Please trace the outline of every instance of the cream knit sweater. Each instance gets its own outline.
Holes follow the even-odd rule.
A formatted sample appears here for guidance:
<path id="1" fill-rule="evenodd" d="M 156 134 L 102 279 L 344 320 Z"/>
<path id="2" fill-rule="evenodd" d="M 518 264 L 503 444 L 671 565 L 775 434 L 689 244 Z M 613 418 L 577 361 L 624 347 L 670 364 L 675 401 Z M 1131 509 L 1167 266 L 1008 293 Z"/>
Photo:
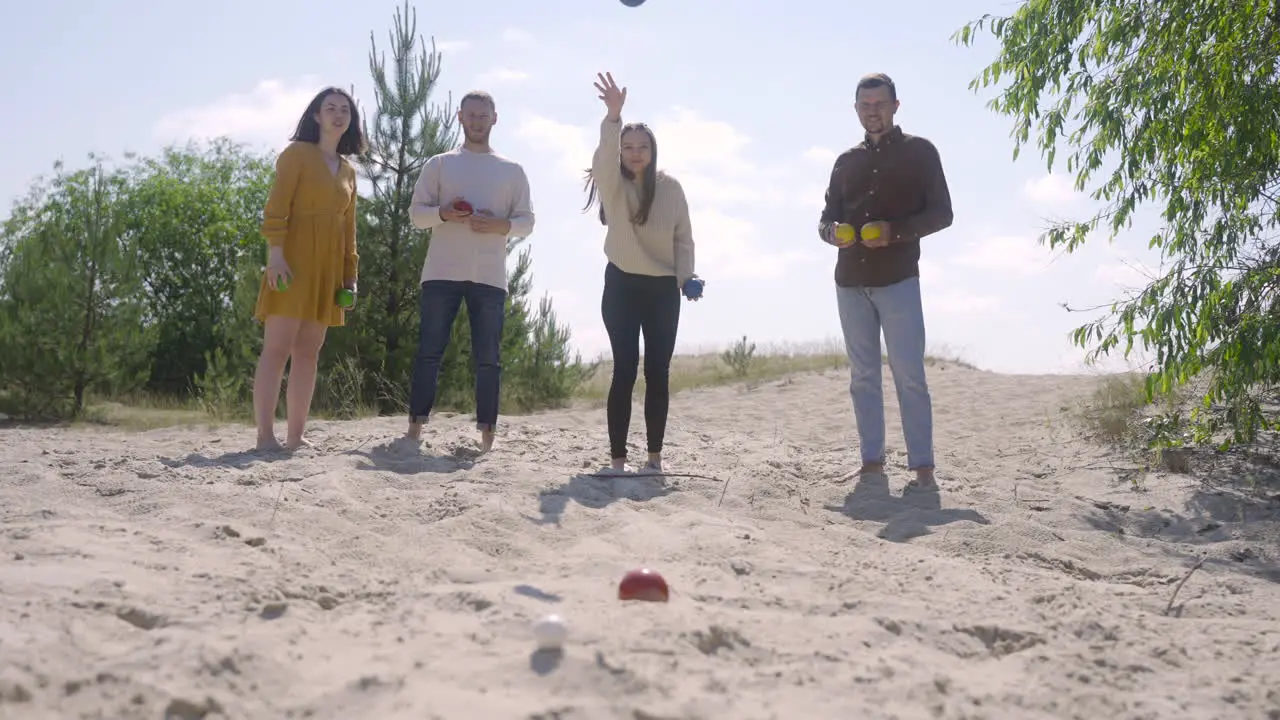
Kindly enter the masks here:
<path id="1" fill-rule="evenodd" d="M 641 202 L 640 181 L 630 181 L 622 176 L 619 163 L 621 120 L 612 123 L 607 117 L 601 122 L 599 143 L 593 158 L 592 173 L 597 185 L 598 197 L 605 211 L 607 226 L 604 248 L 607 259 L 624 272 L 654 276 L 675 276 L 679 286 L 695 275 L 694 264 L 695 254 L 688 203 L 682 187 L 676 179 L 659 170 L 657 177 L 654 200 L 647 222 L 640 227 L 630 220 Z"/>

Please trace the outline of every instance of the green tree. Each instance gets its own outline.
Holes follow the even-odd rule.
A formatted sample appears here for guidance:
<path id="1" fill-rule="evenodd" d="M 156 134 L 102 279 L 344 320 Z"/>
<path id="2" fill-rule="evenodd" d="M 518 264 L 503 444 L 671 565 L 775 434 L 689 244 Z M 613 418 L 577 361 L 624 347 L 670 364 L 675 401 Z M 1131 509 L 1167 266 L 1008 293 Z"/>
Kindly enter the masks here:
<path id="1" fill-rule="evenodd" d="M 596 371 L 598 363 L 584 365 L 579 354 L 572 351 L 570 330 L 559 323 L 550 298 L 544 295 L 539 301 L 536 311 L 531 307 L 532 277 L 531 247 L 523 246 L 523 238 L 509 244 L 508 255 L 519 249 L 515 265 L 508 273 L 508 291 L 502 348 L 504 382 L 503 387 L 502 409 L 506 412 L 522 412 L 563 405 L 580 385 Z M 474 369 L 467 376 L 473 383 Z"/>
<path id="2" fill-rule="evenodd" d="M 91 393 L 115 396 L 133 391 L 143 382 L 151 337 L 141 326 L 145 311 L 136 251 L 129 241 L 124 208 L 127 180 L 123 173 L 105 170 L 102 162 L 91 156 L 93 167 L 68 174 L 59 162 L 53 180 L 39 183 L 16 207 L 0 231 L 0 245 L 5 248 L 0 309 L 0 388 L 6 392 L 6 411 L 30 419 L 69 419 L 81 416 Z"/>
<path id="3" fill-rule="evenodd" d="M 144 276 L 149 320 L 157 339 L 151 361 L 148 388 L 167 395 L 188 395 L 216 350 L 224 352 L 228 373 L 242 374 L 251 371 L 254 351 L 240 343 L 232 343 L 232 328 L 237 322 L 232 303 L 248 263 L 259 268 L 265 260 L 259 228 L 273 170 L 269 155 L 250 153 L 244 146 L 219 138 L 205 147 L 192 143 L 183 148 L 166 148 L 158 157 L 141 159 L 132 169 L 124 222 L 133 243 L 145 259 Z"/>
<path id="4" fill-rule="evenodd" d="M 1041 239 L 1050 247 L 1074 251 L 1099 227 L 1113 238 L 1130 227 L 1136 210 L 1147 205 L 1159 208 L 1162 227 L 1149 240 L 1162 256 L 1162 273 L 1140 292 L 1113 304 L 1108 315 L 1077 328 L 1072 337 L 1094 357 L 1123 347 L 1127 356 L 1137 344 L 1154 353 L 1155 362 L 1146 384 L 1150 399 L 1200 377 L 1207 383 L 1202 402 L 1192 416 L 1196 442 L 1219 440 L 1222 446 L 1254 440 L 1258 430 L 1278 426 L 1262 407 L 1280 379 L 1280 310 L 1277 298 L 1280 257 L 1275 241 L 1277 193 L 1280 189 L 1280 88 L 1276 78 L 1280 52 L 1280 11 L 1275 0 L 1028 0 L 1007 17 L 986 16 L 963 27 L 954 38 L 966 46 L 987 30 L 999 41 L 998 54 L 971 84 L 972 89 L 1001 86 L 989 107 L 1013 119 L 1014 155 L 1033 138 L 1052 171 L 1060 144 L 1071 148 L 1065 162 L 1078 190 L 1089 189 L 1103 209 L 1085 220 L 1054 223 Z"/>
<path id="5" fill-rule="evenodd" d="M 418 333 L 418 286 L 430 236 L 411 225 L 408 213 L 414 187 L 425 160 L 457 145 L 452 109 L 431 102 L 441 71 L 441 55 L 417 33 L 416 12 L 407 4 L 396 11 L 393 30 L 389 32 L 390 62 L 379 50 L 372 34 L 369 60 L 376 105 L 368 122 L 369 150 L 359 161 L 362 176 L 369 182 L 371 196 L 361 198 L 359 236 L 361 301 L 348 320 L 353 332 L 338 334 L 326 347 L 327 367 L 342 367 L 356 378 L 327 378 L 330 387 L 346 392 L 357 387 L 383 411 L 404 410 Z M 355 366 L 338 364 L 336 358 L 355 355 L 360 359 Z M 345 402 L 329 393 L 325 404 Z"/>

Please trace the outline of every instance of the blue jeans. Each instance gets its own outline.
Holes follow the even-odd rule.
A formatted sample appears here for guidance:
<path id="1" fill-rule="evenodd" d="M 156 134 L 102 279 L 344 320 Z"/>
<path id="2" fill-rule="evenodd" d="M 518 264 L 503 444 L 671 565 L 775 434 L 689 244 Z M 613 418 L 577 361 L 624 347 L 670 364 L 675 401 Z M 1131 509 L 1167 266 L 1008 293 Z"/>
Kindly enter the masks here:
<path id="1" fill-rule="evenodd" d="M 925 332 L 919 278 L 913 277 L 885 287 L 837 287 L 838 308 L 850 366 L 850 390 L 860 442 L 862 463 L 884 464 L 885 458 L 885 426 L 882 378 L 881 329 L 898 398 L 910 469 L 934 468 L 932 409 L 925 371 Z"/>
<path id="2" fill-rule="evenodd" d="M 506 289 L 468 281 L 433 280 L 422 283 L 420 299 L 420 329 L 418 351 L 411 385 L 409 414 L 411 423 L 426 422 L 436 399 L 440 366 L 461 304 L 465 300 L 470 321 L 472 353 L 476 379 L 475 395 L 477 427 L 483 431 L 496 428 L 500 390 L 500 350 L 505 314 Z"/>

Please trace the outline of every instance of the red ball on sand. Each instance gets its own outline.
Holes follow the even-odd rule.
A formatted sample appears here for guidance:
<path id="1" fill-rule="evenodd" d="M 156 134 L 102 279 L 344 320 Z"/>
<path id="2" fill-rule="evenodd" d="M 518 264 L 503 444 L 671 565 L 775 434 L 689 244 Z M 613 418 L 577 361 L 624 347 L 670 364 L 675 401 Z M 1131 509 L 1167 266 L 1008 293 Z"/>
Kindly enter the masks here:
<path id="1" fill-rule="evenodd" d="M 667 602 L 669 598 L 669 589 L 665 580 L 658 572 L 645 568 L 628 571 L 619 583 L 618 590 L 618 598 L 623 601 L 632 600 L 655 602 Z"/>

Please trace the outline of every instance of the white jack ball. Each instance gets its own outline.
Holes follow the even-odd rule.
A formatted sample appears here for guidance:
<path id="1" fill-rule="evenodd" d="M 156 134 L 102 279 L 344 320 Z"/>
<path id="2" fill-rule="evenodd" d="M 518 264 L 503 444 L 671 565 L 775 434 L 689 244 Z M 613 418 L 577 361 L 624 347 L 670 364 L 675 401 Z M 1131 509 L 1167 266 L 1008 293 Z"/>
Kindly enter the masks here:
<path id="1" fill-rule="evenodd" d="M 533 624 L 533 633 L 539 649 L 549 650 L 561 648 L 567 636 L 567 627 L 564 621 L 560 616 L 552 614 L 541 618 Z"/>

